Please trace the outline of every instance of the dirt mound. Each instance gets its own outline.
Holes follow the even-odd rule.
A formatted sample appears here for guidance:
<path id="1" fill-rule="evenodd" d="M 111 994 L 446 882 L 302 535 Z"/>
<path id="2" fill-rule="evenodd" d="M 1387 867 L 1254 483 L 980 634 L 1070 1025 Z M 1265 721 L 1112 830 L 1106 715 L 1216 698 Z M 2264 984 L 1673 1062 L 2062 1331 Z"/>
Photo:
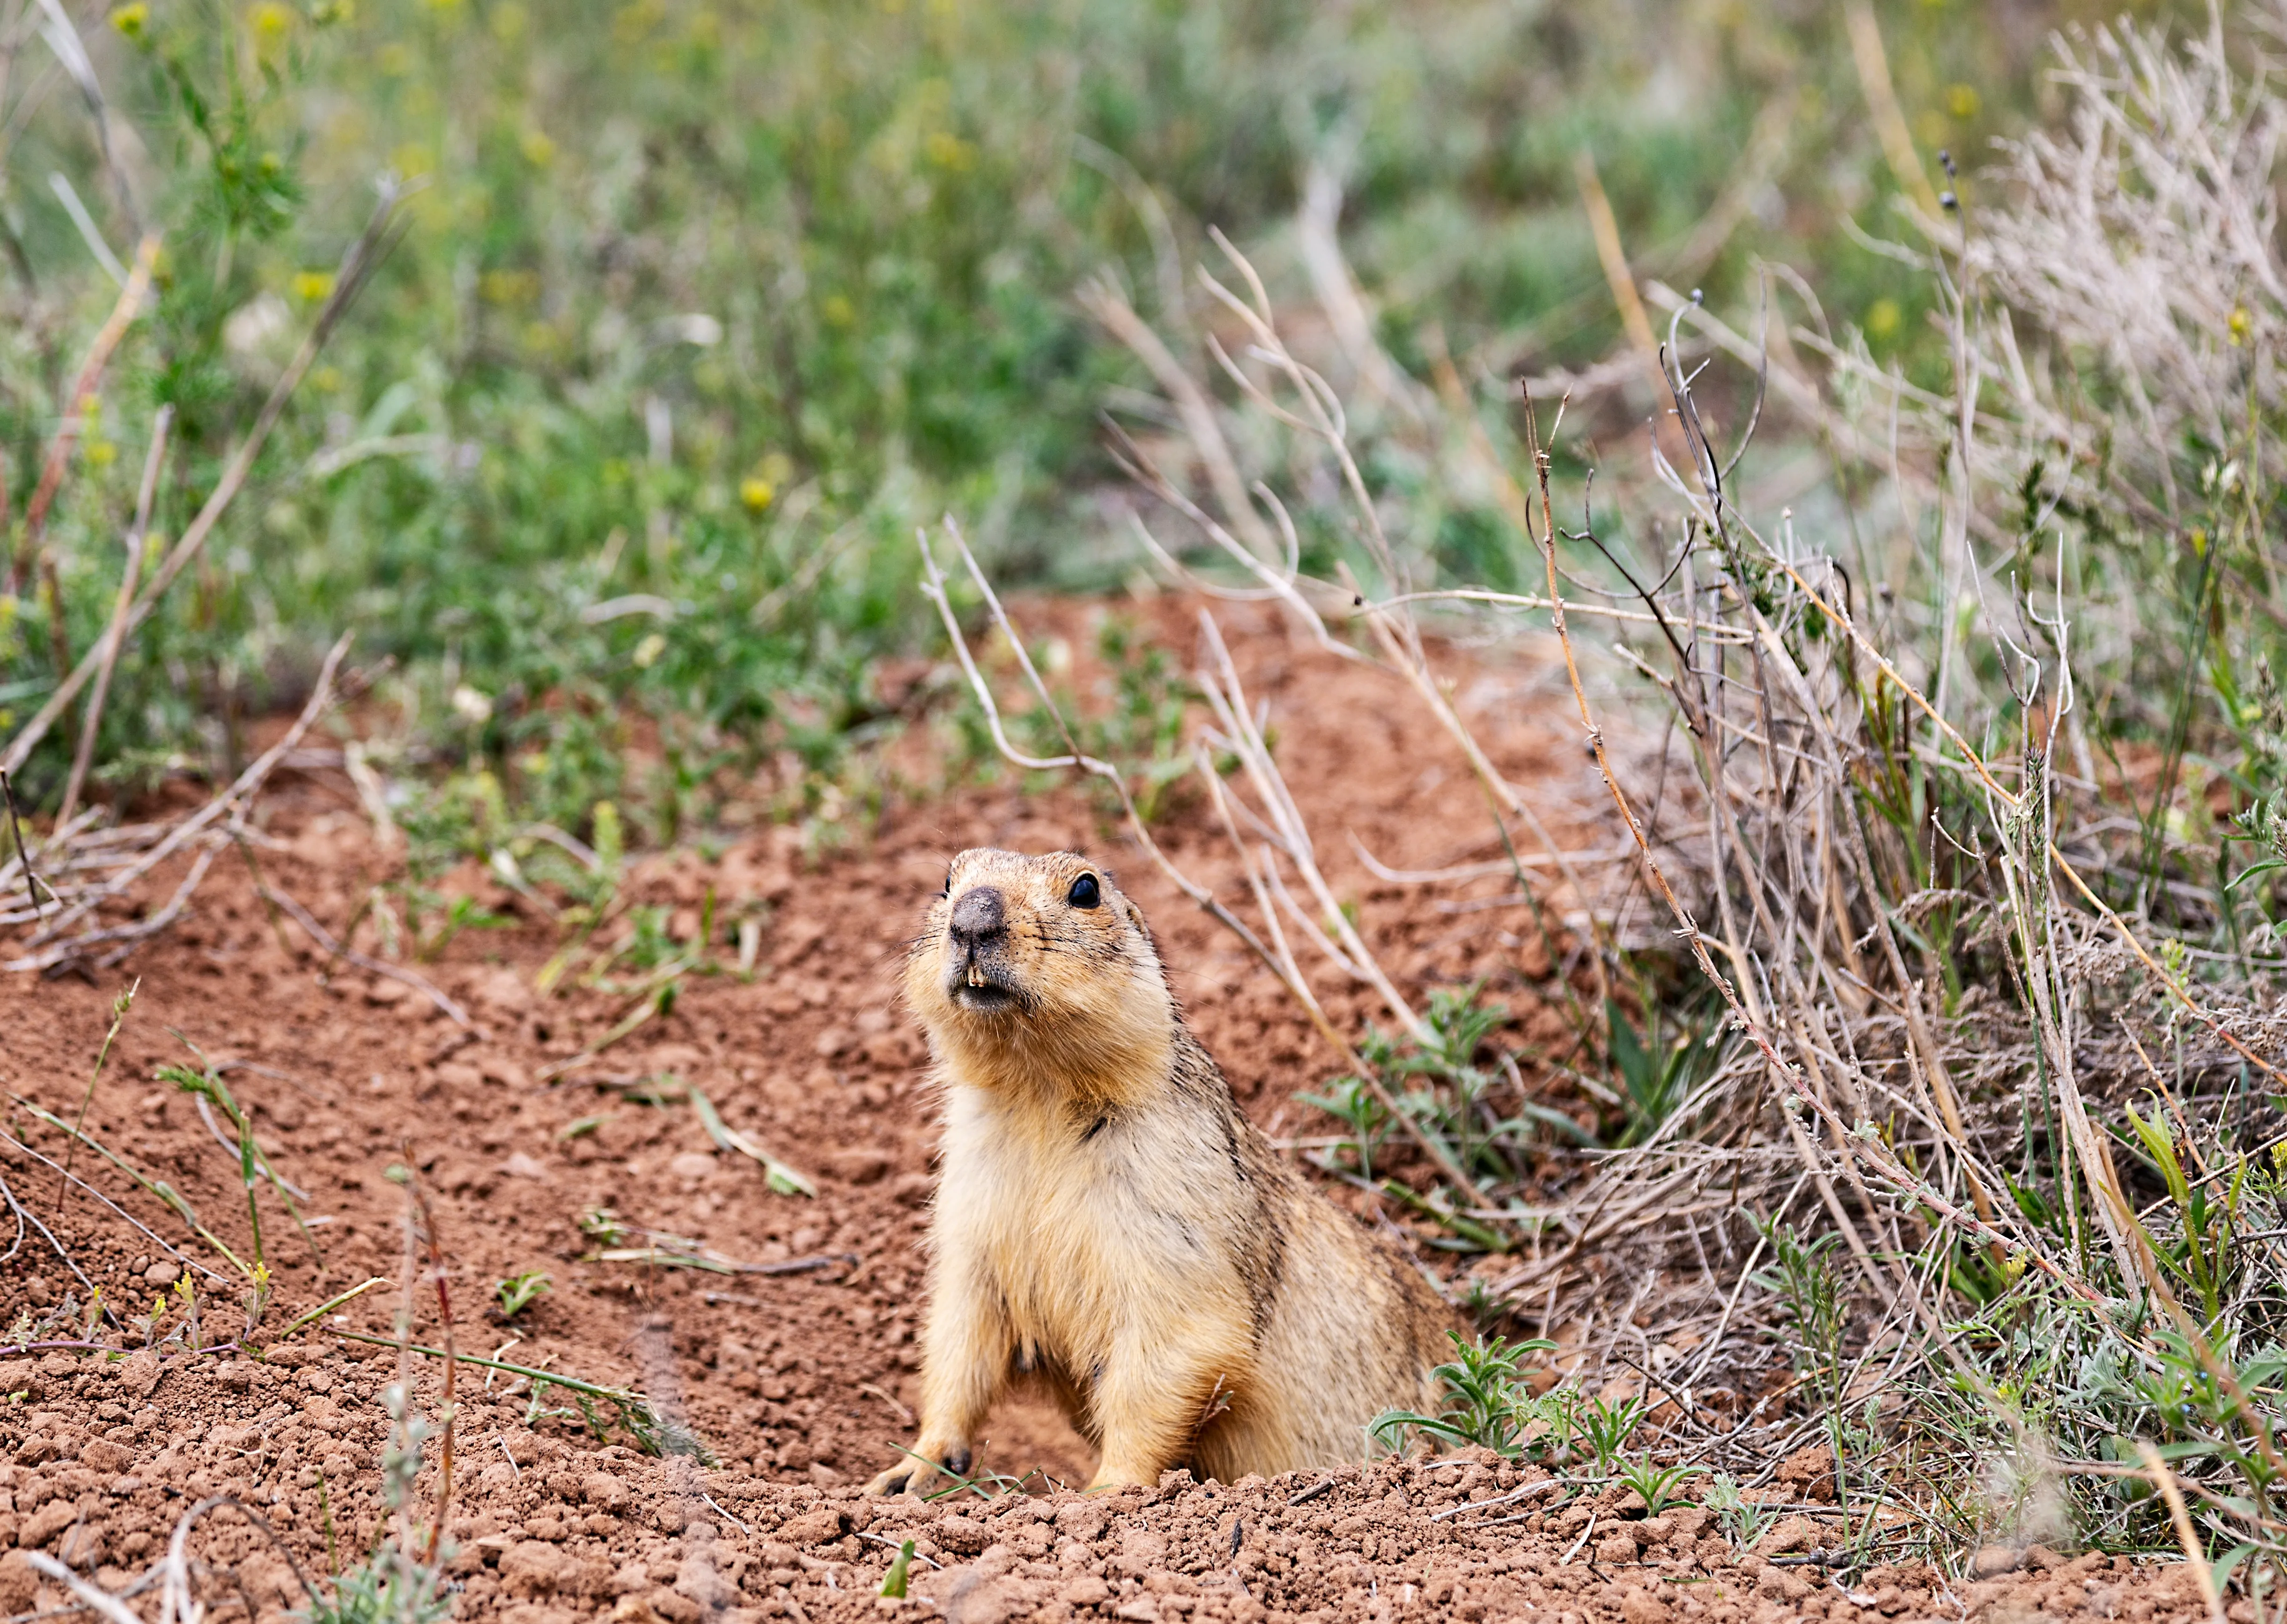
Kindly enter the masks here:
<path id="1" fill-rule="evenodd" d="M 695 1620 L 703 1616 L 1037 1618 L 1716 1618 L 1771 1612 L 1957 1616 L 1992 1601 L 2140 1616 L 2192 1608 L 2180 1586 L 2085 1560 L 1963 1591 L 1925 1573 L 1866 1573 L 1849 1592 L 1773 1549 L 1739 1563 L 1696 1509 L 1635 1519 L 1616 1501 L 1551 1505 L 1516 1468 L 1484 1459 L 1389 1463 L 1320 1481 L 1163 1485 L 1105 1500 L 1034 1493 L 956 1505 L 866 1501 L 854 1488 L 909 1438 L 932 1127 L 919 1042 L 894 1002 L 900 942 L 953 850 L 980 844 L 1104 852 L 1151 915 L 1181 995 L 1248 1107 L 1275 1135 L 1306 1121 L 1292 1094 L 1322 1082 L 1326 1060 L 1307 1023 L 1230 939 L 1112 835 L 1084 795 L 1001 787 L 889 810 L 864 849 L 812 859 L 789 828 L 642 864 L 624 889 L 690 942 L 702 917 L 762 920 L 752 974 L 688 972 L 670 1006 L 603 1047 L 632 1014 L 626 988 L 534 989 L 561 938 L 535 906 L 471 867 L 455 883 L 516 925 L 464 932 L 409 981 L 323 963 L 279 928 L 243 874 L 210 879 L 194 916 L 104 981 L 0 983 L 0 1081 L 12 1093 L 0 1171 L 25 1226 L 0 1264 L 0 1303 L 43 1328 L 0 1374 L 0 1614 L 62 1605 L 28 1554 L 54 1556 L 114 1592 L 145 1583 L 186 1509 L 218 1495 L 238 1504 L 209 1510 L 189 1541 L 216 1604 L 230 1596 L 265 1618 L 303 1602 L 302 1580 L 358 1561 L 384 1529 L 378 1477 L 397 1351 L 352 1336 L 389 1337 L 401 1280 L 405 1195 L 384 1171 L 408 1161 L 433 1200 L 458 1351 L 597 1386 L 595 1396 L 475 1363 L 460 1367 L 450 1534 L 460 1618 Z M 1394 688 L 1237 617 L 1236 653 L 1282 730 L 1279 752 L 1318 828 L 1344 828 L 1387 864 L 1427 869 L 1484 853 L 1487 824 L 1460 762 L 1435 768 Z M 1513 907 L 1434 907 L 1343 852 L 1326 852 L 1384 963 L 1415 987 L 1482 978 L 1513 1007 L 1517 1044 L 1556 1043 L 1566 1028 L 1536 995 L 1557 972 Z M 340 932 L 390 866 L 350 786 L 317 775 L 282 788 L 256 847 L 265 878 Z M 1480 672 L 1462 695 L 1507 772 L 1552 786 L 1546 819 L 1576 849 L 1599 843 L 1595 805 L 1547 669 Z M 306 1236 L 261 1197 L 273 1302 L 243 1346 L 246 1286 L 222 1254 L 253 1256 L 237 1139 L 215 1106 L 154 1077 L 161 1066 L 202 1063 L 225 1081 L 308 1222 Z M 1086 1480 L 1089 1453 L 1053 1413 L 1018 1404 L 994 1418 L 982 1466 L 1037 1488 Z M 609 1397 L 629 1389 L 668 1400 L 718 1464 L 638 1452 L 647 1421 Z M 93 1287 L 128 1320 L 151 1316 L 156 1348 L 122 1359 L 86 1345 Z M 1219 888 L 1239 883 L 1197 808 L 1169 825 L 1169 847 Z M 487 1311 L 495 1282 L 541 1270 L 552 1287 L 511 1320 Z M 134 975 L 141 987 L 99 1081 L 87 1081 L 117 992 Z M 916 1546 L 907 1603 L 876 1596 L 897 1544 Z M 744 1143 L 810 1180 L 815 1196 L 775 1192 Z M 281 1339 L 295 1317 L 374 1278 L 389 1279 Z M 415 1360 L 417 1403 L 435 1414 L 441 1367 Z M 1362 989 L 1328 1000 L 1338 1021 L 1374 1013 Z M 1808 1517 L 1774 1533 L 1795 1551 L 1820 1538 Z M 414 1338 L 443 1335 L 424 1286 Z M 434 1446 L 415 1492 L 436 1492 Z M 1363 731 L 1324 717 L 1385 717 Z"/>

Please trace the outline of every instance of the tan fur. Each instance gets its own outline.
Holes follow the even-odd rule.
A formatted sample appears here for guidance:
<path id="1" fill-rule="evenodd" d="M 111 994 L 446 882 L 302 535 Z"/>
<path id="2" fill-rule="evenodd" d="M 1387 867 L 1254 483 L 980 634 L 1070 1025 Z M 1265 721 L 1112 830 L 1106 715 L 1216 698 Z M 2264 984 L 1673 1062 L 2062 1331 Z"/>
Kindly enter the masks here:
<path id="1" fill-rule="evenodd" d="M 1235 1104 L 1224 1078 L 1184 1025 L 1140 910 L 1081 856 L 975 850 L 960 855 L 907 959 L 906 995 L 929 1034 L 945 1113 L 915 1457 L 966 1471 L 977 1430 L 1012 1380 L 1040 1381 L 1102 1455 L 1094 1486 L 1152 1483 L 1174 1465 L 1224 1480 L 1362 1459 L 1369 1421 L 1385 1409 L 1433 1406 L 1432 1366 L 1446 1354 L 1447 1309 L 1405 1256 L 1344 1215 L 1281 1161 Z M 875 1493 L 918 1486 L 936 1475 L 909 1460 L 874 1480 Z M 1082 875 L 1097 881 L 1099 905 L 1078 907 L 1068 898 Z"/>

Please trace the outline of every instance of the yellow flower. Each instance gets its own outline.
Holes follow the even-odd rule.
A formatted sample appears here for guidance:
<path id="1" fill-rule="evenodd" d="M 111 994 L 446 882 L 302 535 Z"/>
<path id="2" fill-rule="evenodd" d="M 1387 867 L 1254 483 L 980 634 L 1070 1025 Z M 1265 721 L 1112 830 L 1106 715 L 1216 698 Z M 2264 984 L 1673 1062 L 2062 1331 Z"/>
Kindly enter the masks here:
<path id="1" fill-rule="evenodd" d="M 1887 337 L 1896 332 L 1902 322 L 1902 311 L 1895 300 L 1884 297 L 1876 300 L 1868 309 L 1864 321 L 1864 329 L 1870 337 L 1879 338 Z"/>
<path id="2" fill-rule="evenodd" d="M 289 7 L 273 0 L 265 0 L 254 7 L 250 14 L 252 27 L 258 42 L 266 46 L 275 44 L 282 40 L 294 20 L 294 14 Z"/>
<path id="3" fill-rule="evenodd" d="M 2248 312 L 2243 306 L 2235 308 L 2229 319 L 2228 327 L 2231 345 L 2236 348 L 2245 343 L 2251 330 L 2251 320 Z"/>
<path id="4" fill-rule="evenodd" d="M 634 44 L 643 40 L 664 20 L 666 9 L 662 0 L 634 0 L 616 12 L 612 21 L 614 38 L 621 44 Z"/>
<path id="5" fill-rule="evenodd" d="M 1946 104 L 1949 114 L 1958 121 L 1967 121 L 1976 117 L 1982 101 L 1975 88 L 1967 83 L 1954 83 L 1946 91 Z"/>
<path id="6" fill-rule="evenodd" d="M 835 327 L 849 327 L 854 321 L 856 313 L 850 300 L 840 293 L 831 293 L 820 300 L 819 309 L 821 316 L 828 325 Z"/>
<path id="7" fill-rule="evenodd" d="M 520 269 L 502 269 L 484 273 L 479 279 L 479 291 L 487 303 L 504 305 L 525 305 L 535 301 L 541 290 L 541 279 L 535 272 Z"/>
<path id="8" fill-rule="evenodd" d="M 775 496 L 775 488 L 770 480 L 758 477 L 748 477 L 740 482 L 739 492 L 741 502 L 752 512 L 759 514 L 770 506 Z"/>
<path id="9" fill-rule="evenodd" d="M 305 303 L 315 303 L 328 297 L 335 288 L 335 275 L 329 271 L 305 270 L 295 274 L 290 281 L 289 289 L 296 298 Z"/>
<path id="10" fill-rule="evenodd" d="M 123 37 L 138 44 L 143 42 L 149 20 L 149 6 L 139 0 L 135 0 L 113 12 L 110 20 L 114 27 Z"/>

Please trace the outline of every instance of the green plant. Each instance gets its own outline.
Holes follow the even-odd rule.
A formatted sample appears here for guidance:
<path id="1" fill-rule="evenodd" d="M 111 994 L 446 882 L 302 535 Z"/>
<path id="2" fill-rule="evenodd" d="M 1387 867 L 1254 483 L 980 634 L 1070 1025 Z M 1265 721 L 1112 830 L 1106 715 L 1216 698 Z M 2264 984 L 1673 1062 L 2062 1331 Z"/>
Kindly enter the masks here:
<path id="1" fill-rule="evenodd" d="M 1677 1031 L 1664 1046 L 1657 1041 L 1659 1024 L 1655 1010 L 1641 1034 L 1615 1000 L 1606 1001 L 1609 1053 L 1626 1119 L 1623 1130 L 1612 1142 L 1620 1147 L 1642 1143 L 1658 1134 L 1721 1062 L 1724 1033 L 1722 1023 L 1712 1023 L 1705 1033 L 1695 1035 L 1688 1027 Z"/>
<path id="2" fill-rule="evenodd" d="M 709 1468 L 717 1464 L 717 1458 L 702 1436 L 687 1422 L 662 1413 L 658 1406 L 646 1403 L 621 1406 L 618 1419 L 637 1449 L 654 1457 L 687 1456 Z M 599 1423 L 591 1407 L 582 1398 L 581 1403 L 592 1433 L 601 1441 L 609 1434 Z"/>
<path id="3" fill-rule="evenodd" d="M 199 1071 L 171 1064 L 159 1067 L 154 1075 L 158 1081 L 169 1081 L 200 1102 L 200 1110 L 217 1109 L 237 1138 L 241 1184 L 245 1194 L 249 1226 L 251 1263 L 241 1262 L 226 1249 L 224 1255 L 246 1276 L 253 1293 L 248 1303 L 249 1334 L 268 1298 L 270 1272 L 265 1256 L 257 1191 L 265 1183 L 301 1233 L 321 1271 L 325 1262 L 313 1232 L 256 1135 L 250 1115 L 241 1108 L 217 1068 L 186 1039 L 181 1040 L 202 1063 Z"/>
<path id="4" fill-rule="evenodd" d="M 406 1560 L 391 1546 L 333 1579 L 331 1594 L 294 1614 L 312 1624 L 435 1624 L 452 1616 L 455 1599 L 439 1572 Z"/>
<path id="5" fill-rule="evenodd" d="M 139 989 L 139 978 L 115 998 L 112 1007 L 112 1019 L 99 1050 L 73 1124 L 73 1137 L 67 1141 L 63 1163 L 59 1170 L 54 1206 L 60 1211 L 75 1153 L 83 1132 L 86 1117 L 112 1047 Z"/>
<path id="6" fill-rule="evenodd" d="M 1695 1475 L 1696 1469 L 1686 1462 L 1659 1467 L 1649 1454 L 1636 1457 L 1624 1457 L 1619 1461 L 1618 1473 L 1620 1482 L 1637 1494 L 1644 1502 L 1647 1516 L 1656 1517 L 1688 1497 L 1677 1492 L 1679 1485 Z"/>
<path id="7" fill-rule="evenodd" d="M 901 1541 L 887 1571 L 879 1594 L 885 1597 L 904 1598 L 907 1594 L 909 1567 L 915 1550 L 915 1541 L 908 1539 Z"/>
<path id="8" fill-rule="evenodd" d="M 1571 1390 L 1560 1388 L 1538 1398 L 1521 1377 L 1518 1363 L 1526 1353 L 1553 1351 L 1556 1344 L 1539 1338 L 1513 1344 L 1502 1336 L 1472 1340 L 1449 1331 L 1456 1357 L 1434 1369 L 1448 1401 L 1436 1417 L 1394 1410 L 1377 1416 L 1368 1428 L 1369 1436 L 1384 1448 L 1401 1449 L 1410 1433 L 1423 1432 L 1450 1443 L 1485 1447 L 1508 1457 L 1541 1454 L 1564 1444 L 1564 1423 L 1571 1413 Z"/>
<path id="9" fill-rule="evenodd" d="M 1590 1139 L 1571 1118 L 1515 1089 L 1511 1113 L 1503 1116 L 1493 1105 L 1505 1074 L 1477 1063 L 1490 1036 L 1510 1019 L 1505 1005 L 1481 1001 L 1477 986 L 1432 988 L 1418 1037 L 1399 1037 L 1369 1027 L 1356 1050 L 1375 1076 L 1338 1075 L 1321 1092 L 1296 1094 L 1296 1099 L 1335 1115 L 1351 1132 L 1334 1150 L 1347 1153 L 1357 1177 L 1372 1181 L 1374 1159 L 1400 1124 L 1390 1103 L 1405 1113 L 1414 1142 L 1436 1145 L 1451 1167 L 1494 1178 L 1514 1177 L 1521 1167 L 1521 1146 L 1540 1129 L 1551 1129 L 1579 1142 Z M 1459 1249 L 1503 1251 L 1510 1243 L 1497 1229 L 1461 1215 L 1449 1191 L 1424 1198 L 1405 1185 L 1385 1179 L 1377 1188 L 1437 1221 L 1453 1237 L 1447 1244 Z"/>
<path id="10" fill-rule="evenodd" d="M 1715 1514 L 1719 1525 L 1736 1549 L 1743 1552 L 1753 1549 L 1777 1518 L 1777 1512 L 1745 1498 L 1737 1482 L 1729 1474 L 1719 1472 L 1710 1477 L 1704 1493 L 1704 1504 Z"/>
<path id="11" fill-rule="evenodd" d="M 493 1294 L 500 1313 L 503 1319 L 514 1319 L 550 1289 L 552 1279 L 546 1272 L 535 1270 L 524 1271 L 504 1278 L 496 1283 Z"/>
<path id="12" fill-rule="evenodd" d="M 2177 1134 L 2166 1124 L 2157 1097 L 2150 1099 L 2149 1119 L 2126 1102 L 2119 1107 L 2149 1164 L 2159 1173 L 2175 1218 L 2175 1239 L 2155 1241 L 2149 1229 L 2141 1237 L 2182 1285 L 2190 1288 L 2203 1311 L 2202 1324 L 2218 1322 L 2247 1270 L 2236 1248 L 2235 1222 L 2247 1192 L 2249 1163 L 2242 1157 L 2232 1177 L 2220 1183 L 2205 1177 L 2194 1185 L 2179 1153 Z"/>
<path id="13" fill-rule="evenodd" d="M 381 1499 L 384 1514 L 372 1549 L 363 1561 L 335 1577 L 331 1596 L 313 1600 L 299 1615 L 313 1624 L 432 1624 L 451 1616 L 455 1601 L 439 1559 L 423 1560 L 412 1552 L 419 1536 L 408 1519 L 423 1446 L 432 1430 L 426 1420 L 413 1410 L 403 1384 L 392 1382 L 380 1395 L 392 1423 L 381 1463 Z M 330 1549 L 332 1523 L 329 1508 L 326 1514 Z M 432 1540 L 431 1551 L 442 1549 Z"/>
<path id="14" fill-rule="evenodd" d="M 1394 1126 L 1393 1116 L 1369 1084 L 1357 1076 L 1341 1076 L 1330 1081 L 1323 1093 L 1297 1092 L 1294 1097 L 1298 1103 L 1313 1106 L 1338 1119 L 1349 1130 L 1349 1137 L 1334 1147 L 1337 1153 L 1347 1153 L 1359 1176 L 1371 1180 L 1374 1156 Z"/>
<path id="15" fill-rule="evenodd" d="M 1059 708 L 1072 718 L 1082 750 L 1120 766 L 1138 815 L 1148 824 L 1158 822 L 1171 808 L 1193 765 L 1183 739 L 1185 717 L 1196 696 L 1161 646 L 1134 623 L 1116 616 L 1106 619 L 1096 636 L 1095 654 L 1106 673 L 1091 704 L 1065 703 Z M 1023 721 L 1040 754 L 1061 755 L 1068 746 L 1044 707 L 1025 713 Z M 1117 798 L 1099 781 L 1100 803 L 1109 811 L 1119 810 Z"/>
<path id="16" fill-rule="evenodd" d="M 1600 1475 L 1610 1476 L 1627 1441 L 1642 1422 L 1648 1410 L 1642 1398 L 1632 1397 L 1611 1402 L 1600 1398 L 1579 1404 L 1572 1412 L 1572 1425 L 1577 1437 L 1587 1448 Z"/>
<path id="17" fill-rule="evenodd" d="M 946 1486 L 930 1491 L 924 1498 L 931 1502 L 967 1493 L 989 1501 L 1025 1493 L 1025 1485 L 1037 1474 L 1037 1468 L 1017 1477 L 977 1467 L 967 1475 L 954 1471 L 939 1462 L 930 1462 L 909 1450 L 902 1452 L 928 1465 L 946 1482 Z"/>
<path id="18" fill-rule="evenodd" d="M 1759 1222 L 1758 1227 L 1774 1254 L 1775 1264 L 1756 1277 L 1762 1288 L 1777 1295 L 1788 1309 L 1796 1367 L 1830 1403 L 1839 1400 L 1844 1374 L 1844 1338 L 1847 1331 L 1848 1305 L 1833 1270 L 1832 1255 L 1843 1245 L 1840 1234 L 1829 1232 L 1805 1242 L 1790 1225 L 1778 1222 Z"/>

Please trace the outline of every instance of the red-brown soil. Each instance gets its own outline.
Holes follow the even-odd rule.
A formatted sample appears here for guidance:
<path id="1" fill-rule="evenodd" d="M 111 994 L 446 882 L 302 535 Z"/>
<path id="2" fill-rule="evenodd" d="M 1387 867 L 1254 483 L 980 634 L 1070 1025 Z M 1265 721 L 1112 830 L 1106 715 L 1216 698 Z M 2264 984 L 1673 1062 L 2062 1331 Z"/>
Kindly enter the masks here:
<path id="1" fill-rule="evenodd" d="M 790 827 L 639 864 L 627 894 L 674 906 L 678 936 L 693 934 L 709 887 L 724 921 L 751 903 L 768 907 L 756 973 L 687 976 L 674 1010 L 558 1083 L 540 1080 L 625 1013 L 603 991 L 534 992 L 557 937 L 529 907 L 470 868 L 461 881 L 520 924 L 463 934 L 425 974 L 471 1012 L 466 1030 L 398 982 L 322 968 L 298 937 L 283 944 L 241 873 L 218 867 L 188 923 L 101 978 L 0 984 L 0 1086 L 58 1113 L 75 1114 L 116 994 L 133 977 L 141 988 L 84 1119 L 99 1142 L 176 1187 L 233 1250 L 250 1246 L 236 1159 L 155 1068 L 189 1058 L 176 1032 L 220 1064 L 284 1176 L 306 1192 L 325 1270 L 265 1192 L 264 1238 L 277 1295 L 254 1349 L 238 1347 L 241 1285 L 179 1220 L 82 1147 L 73 1169 L 218 1278 L 199 1278 L 204 1343 L 122 1359 L 59 1347 L 0 1361 L 0 1616 L 63 1605 L 23 1553 L 54 1554 L 114 1592 L 146 1575 L 190 1504 L 222 1493 L 257 1509 L 308 1573 L 360 1557 L 381 1531 L 378 1468 L 396 1351 L 328 1334 L 389 1335 L 400 1296 L 405 1194 L 384 1172 L 407 1157 L 433 1200 L 460 1349 L 673 1399 L 721 1464 L 647 1458 L 561 1414 L 533 1418 L 519 1381 L 461 1367 L 450 1528 L 459 1618 L 754 1618 L 1546 1620 L 1957 1617 L 2077 1611 L 2139 1619 L 2200 1612 L 2185 1575 L 2033 1556 L 2016 1578 L 1965 1586 L 1921 1569 L 1854 1574 L 1847 1590 L 1816 1565 L 1765 1559 L 1823 1542 L 1815 1517 L 1794 1517 L 1743 1560 L 1694 1509 L 1642 1521 L 1641 1502 L 1526 1494 L 1472 1511 L 1544 1475 L 1476 1455 L 1264 1483 L 1191 1484 L 1089 1500 L 1064 1492 L 936 1505 L 865 1499 L 857 1487 L 908 1441 L 933 1122 L 921 1049 L 894 996 L 900 943 L 955 850 L 976 844 L 1101 852 L 1148 911 L 1186 1008 L 1250 1110 L 1277 1135 L 1326 1131 L 1291 1096 L 1326 1081 L 1330 1057 L 1270 978 L 1125 842 L 1081 791 L 1031 792 L 1008 779 L 930 802 L 893 801 L 862 844 L 811 860 Z M 1517 1013 L 1502 1041 L 1523 1050 L 1563 1046 L 1569 1028 L 1540 998 L 1553 970 L 1521 907 L 1442 912 L 1429 893 L 1374 882 L 1348 846 L 1347 830 L 1391 866 L 1423 869 L 1487 854 L 1488 820 L 1460 758 L 1396 682 L 1310 651 L 1246 615 L 1226 615 L 1252 697 L 1270 701 L 1280 758 L 1369 940 L 1409 994 L 1480 978 Z M 1540 792 L 1543 819 L 1575 850 L 1608 840 L 1558 669 L 1478 667 L 1457 696 L 1504 771 Z M 346 786 L 320 775 L 283 782 L 265 804 L 268 877 L 339 931 L 389 860 Z M 180 1265 L 27 1152 L 0 1142 L 0 1178 L 121 1313 L 141 1313 Z M 301 1606 L 293 1569 L 228 1508 L 191 1534 L 217 1610 Z M 594 1260 L 576 1219 L 597 1207 L 751 1264 L 846 1254 L 807 1273 L 728 1275 Z M 706 1090 L 728 1121 L 816 1179 L 816 1199 L 771 1193 L 756 1162 L 714 1148 L 688 1105 L 639 1105 L 594 1081 L 669 1073 Z M 1060 1418 L 1020 1403 L 995 1419 L 983 1466 L 1041 1485 L 1084 1481 L 1092 1462 Z M 0 1264 L 5 1319 L 86 1290 L 36 1232 Z M 1170 820 L 1168 849 L 1228 898 L 1242 895 L 1235 865 L 1196 804 Z M 487 1316 L 494 1282 L 540 1268 L 555 1285 L 510 1327 Z M 289 1339 L 270 1341 L 294 1315 L 373 1275 L 392 1280 Z M 915 1539 L 912 1600 L 876 1596 L 894 1545 Z M 12 1104 L 7 1133 L 53 1158 L 60 1137 Z M 1381 1013 L 1361 989 L 1330 994 L 1333 1018 L 1352 1027 Z M 435 1414 L 441 1367 L 416 1360 L 416 1402 Z M 434 1295 L 415 1296 L 415 1338 L 441 1336 Z"/>

